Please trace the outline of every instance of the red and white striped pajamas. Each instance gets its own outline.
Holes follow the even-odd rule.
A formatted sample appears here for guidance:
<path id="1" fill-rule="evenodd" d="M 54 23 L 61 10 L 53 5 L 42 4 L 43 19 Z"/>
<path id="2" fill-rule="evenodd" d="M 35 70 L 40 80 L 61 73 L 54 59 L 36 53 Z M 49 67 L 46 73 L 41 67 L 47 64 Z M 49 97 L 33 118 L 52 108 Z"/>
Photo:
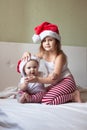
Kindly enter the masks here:
<path id="1" fill-rule="evenodd" d="M 71 74 L 70 76 L 68 76 L 63 79 L 54 86 L 50 87 L 49 91 L 44 95 L 42 99 L 42 103 L 46 104 L 55 105 L 62 104 L 67 102 L 71 100 L 72 100 L 72 91 L 73 93 L 76 89 L 76 85 L 74 80 Z"/>
<path id="2" fill-rule="evenodd" d="M 30 95 L 29 93 L 29 102 L 27 103 L 41 103 L 41 101 L 45 93 L 46 92 L 38 92 L 35 94 Z"/>
<path id="3" fill-rule="evenodd" d="M 28 97 L 27 95 L 27 100 L 26 98 L 23 100 L 26 100 L 22 103 L 41 103 L 41 101 L 45 93 L 46 92 L 38 92 L 34 94 L 30 94 L 29 92 L 25 91 L 26 92 L 21 91 L 19 91 L 17 96 L 17 100 L 20 102 L 21 97 L 26 93 L 27 93 Z"/>

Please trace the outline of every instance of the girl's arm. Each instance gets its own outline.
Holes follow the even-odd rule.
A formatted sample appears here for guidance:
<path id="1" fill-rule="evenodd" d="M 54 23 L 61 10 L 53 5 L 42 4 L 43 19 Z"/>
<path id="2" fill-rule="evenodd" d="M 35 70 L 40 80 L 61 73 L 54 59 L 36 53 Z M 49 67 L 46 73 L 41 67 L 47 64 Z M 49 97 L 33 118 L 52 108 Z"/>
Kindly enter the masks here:
<path id="1" fill-rule="evenodd" d="M 31 53 L 29 52 L 24 52 L 22 56 L 21 60 L 27 60 L 31 55 Z"/>
<path id="2" fill-rule="evenodd" d="M 32 79 L 30 80 L 34 82 L 35 81 L 40 82 L 38 83 L 52 84 L 53 84 L 59 81 L 62 70 L 63 67 L 66 61 L 66 59 L 65 55 L 61 53 L 62 54 L 59 54 L 56 58 L 55 62 L 55 66 L 53 72 L 46 77 L 41 78 L 43 77 L 36 77 Z"/>
<path id="3" fill-rule="evenodd" d="M 60 76 L 62 72 L 63 67 L 66 62 L 66 58 L 65 54 L 61 53 L 56 57 L 54 70 L 53 73 L 54 74 L 58 75 L 57 76 L 57 78 L 60 78 Z M 55 75 L 54 76 L 55 78 Z"/>
<path id="4" fill-rule="evenodd" d="M 25 60 L 29 58 L 30 56 L 31 58 L 31 53 L 29 52 L 24 52 L 23 56 L 22 56 L 21 60 Z M 42 54 L 40 53 L 36 53 L 38 54 L 34 54 L 34 56 L 41 58 L 42 58 Z"/>

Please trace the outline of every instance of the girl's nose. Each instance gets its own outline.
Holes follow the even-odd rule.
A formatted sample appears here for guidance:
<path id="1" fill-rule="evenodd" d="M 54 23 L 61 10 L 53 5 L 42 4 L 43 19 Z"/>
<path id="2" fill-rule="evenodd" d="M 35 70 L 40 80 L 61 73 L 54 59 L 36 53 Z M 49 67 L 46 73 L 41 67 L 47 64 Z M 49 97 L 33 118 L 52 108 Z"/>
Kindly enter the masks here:
<path id="1" fill-rule="evenodd" d="M 49 44 L 49 42 L 50 41 L 46 40 L 46 44 Z"/>

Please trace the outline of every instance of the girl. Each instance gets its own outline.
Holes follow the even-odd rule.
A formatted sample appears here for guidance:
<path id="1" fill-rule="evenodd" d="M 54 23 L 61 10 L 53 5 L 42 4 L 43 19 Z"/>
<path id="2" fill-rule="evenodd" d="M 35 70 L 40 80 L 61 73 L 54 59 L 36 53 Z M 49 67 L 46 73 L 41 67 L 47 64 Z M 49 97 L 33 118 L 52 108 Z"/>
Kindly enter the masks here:
<path id="1" fill-rule="evenodd" d="M 38 76 L 33 77 L 35 78 L 31 77 L 30 82 L 37 82 L 46 84 L 50 84 L 47 88 L 48 91 L 46 93 L 43 97 L 42 99 L 42 103 L 47 104 L 53 105 L 62 104 L 70 101 L 81 102 L 80 95 L 79 91 L 77 90 L 75 81 L 72 74 L 71 73 L 67 66 L 67 58 L 63 51 L 61 49 L 61 38 L 59 33 L 58 26 L 54 24 L 47 22 L 43 22 L 43 23 L 36 27 L 35 28 L 35 33 L 32 38 L 34 43 L 36 43 L 41 41 L 40 50 L 38 54 L 36 56 L 40 58 L 40 59 L 44 59 L 44 62 L 47 70 L 48 76 L 43 78 Z M 29 53 L 25 52 L 23 56 L 23 58 L 25 58 L 29 57 Z M 20 65 L 19 63 L 18 68 Z"/>

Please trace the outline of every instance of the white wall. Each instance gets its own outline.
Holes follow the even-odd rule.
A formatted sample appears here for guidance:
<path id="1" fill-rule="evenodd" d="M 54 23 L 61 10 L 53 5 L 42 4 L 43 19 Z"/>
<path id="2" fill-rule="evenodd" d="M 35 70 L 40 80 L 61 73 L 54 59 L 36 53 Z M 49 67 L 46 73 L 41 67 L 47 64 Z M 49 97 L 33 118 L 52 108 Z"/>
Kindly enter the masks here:
<path id="1" fill-rule="evenodd" d="M 28 51 L 32 52 L 34 55 L 38 50 L 38 45 L 40 44 L 36 44 L 22 43 L 23 44 L 17 43 L 1 42 L 0 43 L 0 90 L 2 90 L 7 87 L 12 86 L 17 86 L 18 83 L 20 78 L 20 74 L 16 71 L 17 62 L 21 57 L 23 53 L 23 52 Z M 77 85 L 80 85 L 82 87 L 87 87 L 87 47 L 79 47 L 67 46 L 63 46 L 63 49 L 66 53 L 68 57 L 69 65 L 69 69 L 70 67 L 71 71 L 75 78 Z M 41 70 L 43 68 L 42 64 L 41 66 Z"/>
<path id="2" fill-rule="evenodd" d="M 64 50 L 68 57 L 68 64 L 71 71 L 75 78 L 77 85 L 81 86 L 82 87 L 87 87 L 87 47 L 78 47 L 74 46 L 76 47 L 72 46 L 63 46 L 63 50 Z"/>

